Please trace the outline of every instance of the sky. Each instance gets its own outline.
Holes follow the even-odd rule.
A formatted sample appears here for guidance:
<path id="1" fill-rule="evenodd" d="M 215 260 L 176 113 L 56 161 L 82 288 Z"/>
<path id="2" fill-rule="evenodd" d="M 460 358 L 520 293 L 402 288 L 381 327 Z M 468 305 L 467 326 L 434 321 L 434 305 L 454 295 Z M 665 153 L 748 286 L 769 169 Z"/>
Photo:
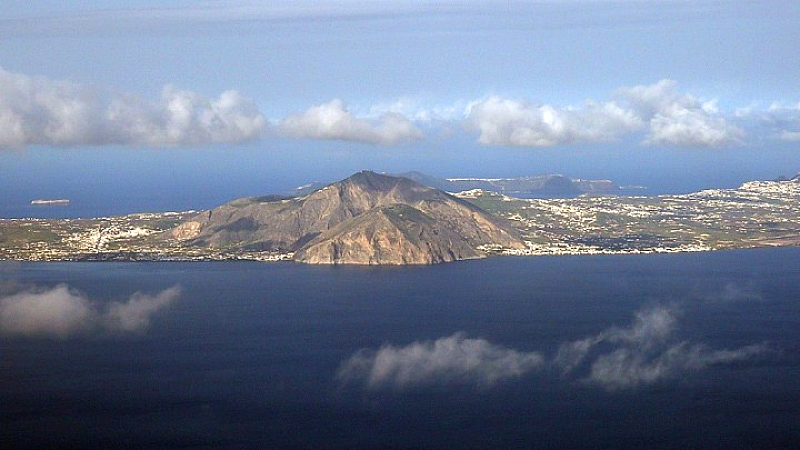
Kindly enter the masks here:
<path id="1" fill-rule="evenodd" d="M 284 1 L 33 1 L 0 3 L 0 216 L 35 198 L 65 197 L 89 205 L 117 203 L 122 210 L 207 208 L 236 197 L 282 192 L 310 181 L 335 181 L 363 168 L 394 173 L 416 170 L 443 177 L 506 177 L 555 173 L 648 186 L 657 192 L 682 192 L 711 187 L 734 187 L 744 181 L 800 173 L 800 5 L 791 1 L 563 0 L 526 1 Z"/>

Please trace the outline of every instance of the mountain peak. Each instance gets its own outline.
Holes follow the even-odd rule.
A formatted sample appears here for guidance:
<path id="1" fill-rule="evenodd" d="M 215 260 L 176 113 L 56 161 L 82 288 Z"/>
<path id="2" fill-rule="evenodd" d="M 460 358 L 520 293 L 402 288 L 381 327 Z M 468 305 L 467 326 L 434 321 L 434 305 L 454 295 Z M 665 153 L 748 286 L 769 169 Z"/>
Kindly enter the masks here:
<path id="1" fill-rule="evenodd" d="M 388 191 L 403 183 L 409 183 L 418 184 L 405 178 L 383 174 L 368 170 L 362 170 L 339 182 L 333 184 L 338 184 L 351 183 L 360 186 L 365 189 L 376 191 Z"/>
<path id="2" fill-rule="evenodd" d="M 301 197 L 258 202 L 258 198 L 231 202 L 204 213 L 173 230 L 172 237 L 183 240 L 188 244 L 230 250 L 295 252 L 295 261 L 337 264 L 419 264 L 477 257 L 486 254 L 478 248 L 493 246 L 518 249 L 525 245 L 514 229 L 474 205 L 445 193 L 405 178 L 363 170 L 345 179 Z"/>

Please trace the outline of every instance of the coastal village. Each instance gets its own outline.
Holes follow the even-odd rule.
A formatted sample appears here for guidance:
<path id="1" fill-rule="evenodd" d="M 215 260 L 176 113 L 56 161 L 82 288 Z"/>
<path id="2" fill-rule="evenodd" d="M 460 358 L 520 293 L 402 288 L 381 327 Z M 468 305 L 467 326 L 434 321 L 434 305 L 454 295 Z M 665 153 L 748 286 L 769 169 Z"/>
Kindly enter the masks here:
<path id="1" fill-rule="evenodd" d="M 684 252 L 756 247 L 800 245 L 800 180 L 756 181 L 745 183 L 736 189 L 711 189 L 683 195 L 644 196 L 584 195 L 573 198 L 521 199 L 479 189 L 454 193 L 456 197 L 470 202 L 511 224 L 526 243 L 526 249 L 512 249 L 486 244 L 478 249 L 489 255 L 563 255 Z M 196 216 L 198 211 L 177 212 L 146 213 L 90 219 L 0 219 L 0 260 L 27 261 L 71 261 L 134 260 L 157 261 L 234 260 L 278 261 L 292 259 L 291 252 L 223 249 L 189 245 L 179 240 L 156 238 Z"/>

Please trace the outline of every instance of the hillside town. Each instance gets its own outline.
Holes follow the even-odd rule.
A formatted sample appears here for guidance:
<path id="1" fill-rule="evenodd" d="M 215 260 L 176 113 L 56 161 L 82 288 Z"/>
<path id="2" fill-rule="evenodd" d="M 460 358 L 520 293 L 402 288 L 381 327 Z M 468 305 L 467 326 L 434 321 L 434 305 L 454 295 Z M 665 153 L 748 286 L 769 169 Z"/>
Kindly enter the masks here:
<path id="1" fill-rule="evenodd" d="M 478 250 L 489 254 L 512 255 L 561 255 L 686 252 L 740 248 L 800 245 L 800 180 L 747 182 L 735 189 L 711 189 L 683 195 L 623 196 L 588 194 L 573 198 L 521 199 L 479 189 L 460 192 L 455 195 L 510 223 L 525 242 L 527 248 L 507 248 L 500 245 L 483 245 Z M 169 238 L 169 231 L 202 213 L 197 211 L 134 214 L 92 219 L 0 219 L 0 260 L 23 261 L 159 261 L 238 260 L 276 261 L 292 259 L 293 252 L 250 249 L 246 250 L 195 245 L 190 241 Z"/>

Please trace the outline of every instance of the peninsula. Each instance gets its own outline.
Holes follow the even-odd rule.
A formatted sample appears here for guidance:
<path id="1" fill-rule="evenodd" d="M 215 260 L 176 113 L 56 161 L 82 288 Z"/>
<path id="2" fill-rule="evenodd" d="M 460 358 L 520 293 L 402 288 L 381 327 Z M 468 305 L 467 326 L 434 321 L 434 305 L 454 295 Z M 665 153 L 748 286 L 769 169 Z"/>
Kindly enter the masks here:
<path id="1" fill-rule="evenodd" d="M 518 199 L 500 192 L 478 189 L 449 193 L 407 178 L 364 171 L 305 194 L 291 197 L 271 196 L 238 199 L 211 210 L 136 214 L 94 219 L 0 219 L 0 260 L 35 261 L 140 260 L 160 261 L 177 260 L 293 260 L 302 263 L 384 265 L 429 264 L 499 255 L 532 255 L 679 252 L 755 247 L 800 245 L 800 179 L 748 182 L 735 189 L 715 189 L 680 195 L 644 196 L 617 196 L 604 191 L 567 198 Z"/>

